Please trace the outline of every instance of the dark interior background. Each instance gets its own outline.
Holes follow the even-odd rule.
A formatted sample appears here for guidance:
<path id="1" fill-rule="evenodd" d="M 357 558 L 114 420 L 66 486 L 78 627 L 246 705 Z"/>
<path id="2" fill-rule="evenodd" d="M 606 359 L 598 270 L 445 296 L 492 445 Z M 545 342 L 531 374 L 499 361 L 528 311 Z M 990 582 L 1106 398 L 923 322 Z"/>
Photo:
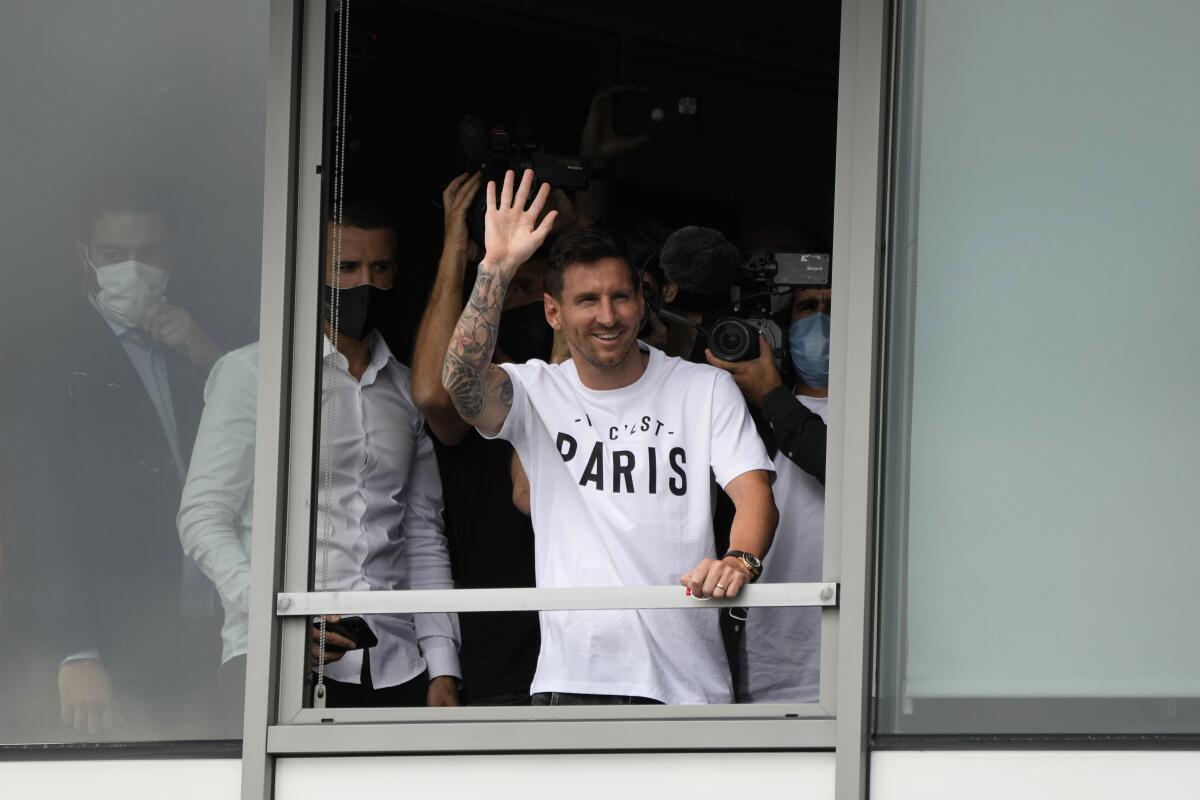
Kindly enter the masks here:
<path id="1" fill-rule="evenodd" d="M 455 131 L 465 113 L 513 128 L 518 114 L 526 114 L 540 146 L 550 152 L 575 156 L 592 96 L 608 87 L 625 84 L 693 94 L 700 102 L 700 132 L 696 137 L 653 140 L 612 165 L 611 209 L 650 214 L 672 228 L 691 223 L 716 227 L 740 245 L 760 225 L 803 227 L 828 244 L 832 223 L 840 4 L 835 1 L 784 4 L 752 2 L 705 7 L 698 4 L 543 2 L 439 3 L 356 0 L 351 7 L 345 195 L 383 197 L 400 217 L 406 292 L 397 299 L 399 349 L 405 349 L 432 282 L 441 241 L 440 187 L 465 168 Z"/>

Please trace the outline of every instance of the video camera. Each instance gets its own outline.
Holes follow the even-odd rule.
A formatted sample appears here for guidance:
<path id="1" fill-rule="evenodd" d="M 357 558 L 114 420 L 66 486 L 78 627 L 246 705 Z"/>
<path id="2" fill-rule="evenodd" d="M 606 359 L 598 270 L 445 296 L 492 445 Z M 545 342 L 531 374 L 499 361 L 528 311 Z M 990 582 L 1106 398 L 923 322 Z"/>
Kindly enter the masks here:
<path id="1" fill-rule="evenodd" d="M 590 162 L 586 158 L 543 152 L 533 138 L 526 113 L 517 114 L 515 133 L 510 133 L 509 128 L 500 123 L 486 124 L 476 117 L 466 114 L 458 125 L 458 141 L 469 171 L 481 171 L 484 187 L 488 181 L 495 181 L 498 189 L 502 185 L 506 171 L 514 170 L 518 181 L 526 169 L 533 169 L 536 180 L 534 192 L 544 183 L 549 183 L 552 188 L 586 191 L 590 182 Z M 481 189 L 467 217 L 469 234 L 477 242 L 483 242 L 486 193 Z"/>
<path id="2" fill-rule="evenodd" d="M 739 249 L 719 231 L 711 228 L 689 225 L 677 230 L 667 237 L 659 253 L 659 265 L 665 278 L 675 284 L 681 292 L 704 299 L 704 306 L 711 308 L 712 298 L 723 297 L 727 291 L 733 302 L 716 315 L 716 321 L 707 328 L 665 308 L 654 308 L 662 319 L 697 328 L 705 337 L 713 354 L 724 361 L 746 361 L 758 357 L 760 332 L 774 346 L 777 361 L 782 359 L 784 342 L 781 329 L 772 317 L 771 298 L 790 293 L 797 288 L 824 288 L 830 286 L 830 259 L 828 254 L 769 252 L 744 259 Z"/>
<path id="3" fill-rule="evenodd" d="M 781 294 L 789 294 L 796 288 L 827 288 L 830 284 L 830 258 L 828 254 L 772 253 L 757 255 L 733 269 L 734 284 L 731 290 L 732 305 L 723 312 L 708 332 L 709 348 L 716 357 L 726 361 L 746 361 L 759 357 L 759 333 L 780 352 L 775 353 L 779 359 L 784 342 L 782 332 L 771 312 L 771 298 Z"/>

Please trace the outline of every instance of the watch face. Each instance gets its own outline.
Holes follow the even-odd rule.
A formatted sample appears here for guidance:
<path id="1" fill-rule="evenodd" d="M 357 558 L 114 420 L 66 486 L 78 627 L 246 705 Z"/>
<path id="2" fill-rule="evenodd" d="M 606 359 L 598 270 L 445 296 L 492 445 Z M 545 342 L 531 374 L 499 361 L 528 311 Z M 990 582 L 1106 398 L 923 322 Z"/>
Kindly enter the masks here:
<path id="1" fill-rule="evenodd" d="M 753 554 L 747 553 L 743 553 L 742 557 L 751 568 L 757 570 L 761 570 L 762 566 L 761 560 Z"/>

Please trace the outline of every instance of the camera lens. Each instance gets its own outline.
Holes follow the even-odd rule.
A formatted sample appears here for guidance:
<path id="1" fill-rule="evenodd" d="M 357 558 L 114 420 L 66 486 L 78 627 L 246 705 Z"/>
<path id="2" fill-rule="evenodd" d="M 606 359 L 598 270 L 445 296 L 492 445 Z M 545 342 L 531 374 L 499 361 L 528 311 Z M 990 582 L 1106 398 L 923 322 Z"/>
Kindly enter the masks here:
<path id="1" fill-rule="evenodd" d="M 741 361 L 753 356 L 751 352 L 751 344 L 757 344 L 756 334 L 747 323 L 742 320 L 734 318 L 726 318 L 719 321 L 713 326 L 710 337 L 710 349 L 717 358 L 728 361 Z"/>

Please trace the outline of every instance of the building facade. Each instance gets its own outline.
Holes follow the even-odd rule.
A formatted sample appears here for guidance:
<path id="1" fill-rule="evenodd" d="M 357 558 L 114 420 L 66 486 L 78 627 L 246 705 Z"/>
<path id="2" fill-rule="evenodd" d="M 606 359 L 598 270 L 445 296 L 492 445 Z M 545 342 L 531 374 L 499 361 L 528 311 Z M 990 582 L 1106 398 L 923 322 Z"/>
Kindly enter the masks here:
<path id="1" fill-rule="evenodd" d="M 1192 409 L 1200 384 L 1190 300 L 1200 283 L 1200 89 L 1200 8 L 1191 2 L 850 0 L 784 13 L 767 7 L 712 10 L 509 3 L 247 2 L 9 2 L 0 3 L 0 98 L 5 99 L 4 302 L 0 564 L 0 784 L 9 795 L 296 799 L 354 793 L 522 791 L 528 798 L 703 791 L 823 798 L 1194 797 L 1200 735 L 1200 610 L 1189 581 L 1200 551 L 1188 500 L 1200 471 L 1200 429 Z M 329 468 L 320 264 L 338 258 L 342 240 L 325 221 L 368 194 L 399 219 L 395 304 L 381 334 L 405 364 L 441 247 L 441 191 L 463 165 L 453 128 L 466 112 L 499 127 L 528 149 L 591 160 L 593 188 L 572 193 L 571 213 L 628 212 L 721 228 L 746 251 L 796 249 L 780 227 L 832 255 L 823 535 L 808 579 L 755 584 L 738 600 L 701 604 L 674 586 L 332 591 L 320 515 Z M 309 644 L 313 616 L 670 609 L 673 614 L 715 613 L 711 606 L 810 609 L 817 693 L 788 702 L 596 707 L 328 708 L 316 697 Z M 699 124 L 681 110 L 670 132 L 612 129 L 607 152 L 586 137 L 604 88 L 633 83 L 697 96 Z"/>

